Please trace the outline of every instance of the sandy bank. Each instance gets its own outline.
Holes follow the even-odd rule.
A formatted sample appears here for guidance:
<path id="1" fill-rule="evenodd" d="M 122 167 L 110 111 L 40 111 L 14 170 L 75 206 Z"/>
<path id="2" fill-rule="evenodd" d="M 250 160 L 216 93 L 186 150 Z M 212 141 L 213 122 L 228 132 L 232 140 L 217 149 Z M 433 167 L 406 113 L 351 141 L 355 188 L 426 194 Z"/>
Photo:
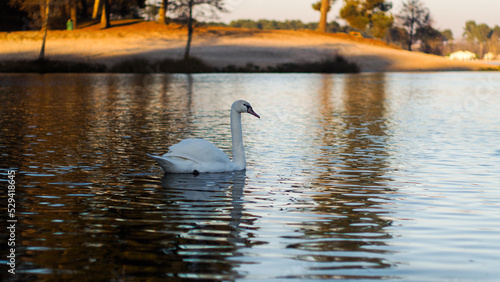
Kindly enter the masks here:
<path id="1" fill-rule="evenodd" d="M 352 38 L 342 34 L 337 35 L 306 31 L 269 31 L 223 28 L 200 28 L 196 31 L 192 48 L 192 55 L 200 58 L 213 66 L 222 67 L 229 65 L 243 66 L 249 63 L 263 67 L 292 62 L 298 63 L 316 61 L 338 54 L 359 65 L 362 71 L 427 71 L 450 70 L 477 70 L 491 66 L 478 62 L 465 62 L 451 61 L 441 57 L 397 49 L 380 42 L 372 40 Z M 94 26 L 72 31 L 49 31 L 46 47 L 46 58 L 65 60 L 101 63 L 111 65 L 125 59 L 137 57 L 146 58 L 151 61 L 167 58 L 182 58 L 187 37 L 185 30 L 177 26 L 164 26 L 151 22 L 139 22 L 137 23 L 123 23 L 106 30 L 101 30 Z M 25 59 L 37 59 L 40 50 L 42 33 L 38 31 L 26 31 L 22 32 L 0 32 L 0 60 Z"/>

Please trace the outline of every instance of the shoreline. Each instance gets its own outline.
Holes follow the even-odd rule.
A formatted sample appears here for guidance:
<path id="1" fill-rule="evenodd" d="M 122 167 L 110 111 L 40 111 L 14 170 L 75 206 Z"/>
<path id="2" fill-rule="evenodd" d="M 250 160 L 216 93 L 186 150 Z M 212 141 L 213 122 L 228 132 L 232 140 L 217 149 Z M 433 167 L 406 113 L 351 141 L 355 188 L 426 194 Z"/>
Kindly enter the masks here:
<path id="1" fill-rule="evenodd" d="M 351 37 L 346 34 L 327 34 L 313 31 L 273 30 L 258 30 L 212 27 L 200 27 L 195 30 L 190 56 L 198 58 L 211 67 L 218 68 L 254 66 L 261 70 L 284 64 L 303 64 L 322 61 L 339 56 L 359 66 L 361 72 L 447 71 L 473 71 L 499 68 L 494 65 L 476 61 L 461 62 L 449 60 L 443 57 L 402 50 L 378 40 Z M 185 29 L 175 25 L 161 25 L 154 22 L 137 21 L 133 22 L 116 23 L 112 28 L 101 30 L 95 26 L 69 31 L 48 31 L 45 57 L 49 60 L 93 64 L 101 64 L 110 67 L 126 60 L 146 60 L 153 63 L 167 59 L 182 59 L 187 36 Z M 42 31 L 23 31 L 21 32 L 0 32 L 0 62 L 11 61 L 28 61 L 37 59 L 40 51 L 42 35 Z"/>

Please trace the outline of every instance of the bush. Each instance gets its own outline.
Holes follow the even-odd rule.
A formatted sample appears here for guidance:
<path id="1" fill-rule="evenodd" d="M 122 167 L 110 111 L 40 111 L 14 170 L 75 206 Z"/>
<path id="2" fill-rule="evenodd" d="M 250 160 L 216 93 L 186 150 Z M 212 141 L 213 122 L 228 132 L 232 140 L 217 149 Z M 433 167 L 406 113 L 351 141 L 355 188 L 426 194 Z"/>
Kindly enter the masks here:
<path id="1" fill-rule="evenodd" d="M 141 58 L 132 58 L 134 59 L 130 59 L 123 61 L 122 61 L 112 66 L 109 70 L 109 72 L 118 73 L 148 73 L 148 66 L 150 66 L 150 62 L 148 60 Z"/>
<path id="2" fill-rule="evenodd" d="M 269 67 L 268 70 L 270 72 L 293 73 L 359 73 L 359 67 L 354 63 L 349 62 L 341 56 L 336 56 L 334 59 L 328 58 L 322 61 L 316 62 L 297 64 L 299 63 L 287 63 L 278 65 L 275 67 Z"/>
<path id="3" fill-rule="evenodd" d="M 15 60 L 9 61 L 0 62 L 0 72 L 9 73 L 78 73 L 97 73 L 106 71 L 106 66 L 101 64 L 94 64 L 78 62 L 61 61 L 53 60 Z"/>
<path id="4" fill-rule="evenodd" d="M 152 62 L 143 58 L 136 58 L 125 60 L 114 65 L 108 69 L 104 64 L 96 64 L 48 60 L 40 61 L 36 60 L 10 61 L 0 62 L 0 72 L 25 73 L 97 73 L 101 72 L 124 73 L 211 73 L 215 72 L 228 73 L 250 73 L 263 72 L 286 73 L 356 73 L 360 71 L 357 65 L 349 62 L 342 57 L 337 56 L 334 58 L 328 58 L 322 61 L 317 62 L 299 63 L 288 63 L 262 68 L 252 63 L 248 63 L 244 66 L 229 65 L 222 68 L 214 68 L 208 65 L 199 58 L 177 59 L 164 59 L 156 62 Z"/>
<path id="5" fill-rule="evenodd" d="M 207 65 L 201 60 L 197 58 L 179 59 L 164 59 L 155 63 L 154 63 L 142 58 L 133 58 L 135 59 L 126 60 L 116 64 L 110 68 L 110 72 L 121 73 L 191 73 L 206 73 L 215 71 L 211 67 Z"/>

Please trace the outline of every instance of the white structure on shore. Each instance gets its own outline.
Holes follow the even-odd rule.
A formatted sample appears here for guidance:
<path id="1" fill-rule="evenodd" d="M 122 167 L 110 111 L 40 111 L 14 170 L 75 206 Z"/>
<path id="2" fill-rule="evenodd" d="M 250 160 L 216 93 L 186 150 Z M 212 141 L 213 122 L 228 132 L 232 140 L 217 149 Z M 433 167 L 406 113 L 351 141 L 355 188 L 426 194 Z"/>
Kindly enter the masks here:
<path id="1" fill-rule="evenodd" d="M 495 59 L 495 55 L 493 53 L 489 52 L 485 54 L 483 58 L 483 60 L 493 60 Z"/>
<path id="2" fill-rule="evenodd" d="M 469 51 L 458 51 L 449 55 L 449 59 L 453 60 L 457 60 L 464 61 L 472 60 L 476 59 L 476 55 L 473 53 Z"/>

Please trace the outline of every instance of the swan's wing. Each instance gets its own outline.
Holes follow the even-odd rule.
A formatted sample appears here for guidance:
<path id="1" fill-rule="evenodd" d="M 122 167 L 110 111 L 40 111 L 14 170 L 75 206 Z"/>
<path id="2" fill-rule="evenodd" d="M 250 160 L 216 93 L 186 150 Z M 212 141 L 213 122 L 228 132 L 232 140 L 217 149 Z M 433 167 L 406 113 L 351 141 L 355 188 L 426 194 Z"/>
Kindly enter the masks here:
<path id="1" fill-rule="evenodd" d="M 198 164 L 223 163 L 230 163 L 230 160 L 227 155 L 213 144 L 203 139 L 185 139 L 180 142 L 169 147 L 169 152 L 162 156 L 165 157 L 175 157 L 193 161 Z"/>

